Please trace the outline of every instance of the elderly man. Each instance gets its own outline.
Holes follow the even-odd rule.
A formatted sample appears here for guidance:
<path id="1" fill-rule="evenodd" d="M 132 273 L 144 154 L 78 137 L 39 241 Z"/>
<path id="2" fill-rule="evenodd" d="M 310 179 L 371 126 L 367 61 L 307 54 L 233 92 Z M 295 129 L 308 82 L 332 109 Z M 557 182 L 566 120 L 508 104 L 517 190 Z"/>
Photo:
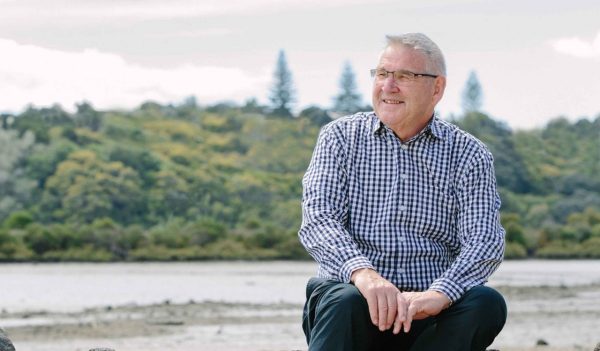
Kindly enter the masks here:
<path id="1" fill-rule="evenodd" d="M 446 72 L 444 58 L 438 46 L 423 34 L 412 33 L 398 36 L 389 36 L 376 68 L 372 70 L 374 112 L 357 114 L 338 119 L 322 129 L 309 167 L 303 179 L 303 221 L 299 234 L 301 242 L 319 264 L 318 276 L 308 282 L 303 324 L 310 350 L 485 350 L 502 328 L 506 319 L 506 305 L 500 293 L 483 285 L 502 261 L 504 246 L 504 231 L 499 222 L 500 201 L 496 187 L 492 155 L 479 140 L 434 115 L 434 108 L 443 96 L 446 83 Z"/>

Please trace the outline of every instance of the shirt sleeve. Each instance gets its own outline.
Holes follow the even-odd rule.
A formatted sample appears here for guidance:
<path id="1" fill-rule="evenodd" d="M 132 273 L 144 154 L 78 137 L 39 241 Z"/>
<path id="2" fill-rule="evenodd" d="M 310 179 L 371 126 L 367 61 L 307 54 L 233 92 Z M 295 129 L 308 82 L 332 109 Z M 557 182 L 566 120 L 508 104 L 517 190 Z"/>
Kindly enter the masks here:
<path id="1" fill-rule="evenodd" d="M 458 256 L 448 270 L 439 278 L 434 281 L 429 289 L 442 292 L 454 302 L 473 286 L 484 284 L 492 273 L 497 269 L 503 258 L 505 244 L 504 240 L 505 232 L 500 223 L 500 200 L 497 190 L 492 155 L 486 149 L 475 156 L 461 179 L 457 193 L 458 204 L 457 221 L 457 227 L 461 248 Z"/>
<path id="2" fill-rule="evenodd" d="M 303 179 L 302 223 L 299 233 L 300 240 L 308 252 L 320 264 L 320 275 L 343 282 L 349 282 L 352 272 L 360 268 L 373 268 L 372 264 L 361 252 L 351 237 L 347 229 L 349 203 L 348 194 L 348 179 L 346 165 L 346 157 L 341 136 L 328 125 L 321 131 L 309 166 Z"/>

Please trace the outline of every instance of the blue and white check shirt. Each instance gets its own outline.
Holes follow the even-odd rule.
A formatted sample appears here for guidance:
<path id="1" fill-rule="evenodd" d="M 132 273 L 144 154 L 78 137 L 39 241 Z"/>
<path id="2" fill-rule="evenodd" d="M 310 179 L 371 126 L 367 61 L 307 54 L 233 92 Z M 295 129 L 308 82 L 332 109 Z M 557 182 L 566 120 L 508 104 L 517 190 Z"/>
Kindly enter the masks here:
<path id="1" fill-rule="evenodd" d="M 504 231 L 499 222 L 500 199 L 497 192 L 492 155 L 480 141 L 453 125 L 434 116 L 425 129 L 406 142 L 402 142 L 371 112 L 344 117 L 328 124 L 322 129 L 309 166 L 303 180 L 303 221 L 299 232 L 300 240 L 310 254 L 319 264 L 318 276 L 349 283 L 352 271 L 361 268 L 372 268 L 403 291 L 423 291 L 429 289 L 443 292 L 454 302 L 471 287 L 485 283 L 502 261 L 504 249 Z"/>

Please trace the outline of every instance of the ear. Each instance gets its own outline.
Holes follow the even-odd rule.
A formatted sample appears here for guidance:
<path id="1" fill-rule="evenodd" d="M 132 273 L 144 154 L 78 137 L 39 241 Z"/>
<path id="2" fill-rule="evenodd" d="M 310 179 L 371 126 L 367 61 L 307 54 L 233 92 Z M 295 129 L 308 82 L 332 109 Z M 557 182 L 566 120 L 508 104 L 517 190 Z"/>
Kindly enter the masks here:
<path id="1" fill-rule="evenodd" d="M 446 84 L 446 77 L 444 76 L 439 76 L 435 78 L 434 89 L 432 98 L 436 105 L 442 98 L 445 90 Z"/>

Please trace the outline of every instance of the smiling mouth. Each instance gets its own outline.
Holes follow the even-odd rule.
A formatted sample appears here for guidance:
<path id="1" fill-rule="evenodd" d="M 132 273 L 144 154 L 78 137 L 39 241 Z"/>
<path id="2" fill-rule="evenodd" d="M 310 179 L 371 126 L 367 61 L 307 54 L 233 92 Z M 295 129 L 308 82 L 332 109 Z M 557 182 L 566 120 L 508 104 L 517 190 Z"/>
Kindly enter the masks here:
<path id="1" fill-rule="evenodd" d="M 403 103 L 403 101 L 390 99 L 382 99 L 383 102 L 387 104 L 399 104 Z"/>

